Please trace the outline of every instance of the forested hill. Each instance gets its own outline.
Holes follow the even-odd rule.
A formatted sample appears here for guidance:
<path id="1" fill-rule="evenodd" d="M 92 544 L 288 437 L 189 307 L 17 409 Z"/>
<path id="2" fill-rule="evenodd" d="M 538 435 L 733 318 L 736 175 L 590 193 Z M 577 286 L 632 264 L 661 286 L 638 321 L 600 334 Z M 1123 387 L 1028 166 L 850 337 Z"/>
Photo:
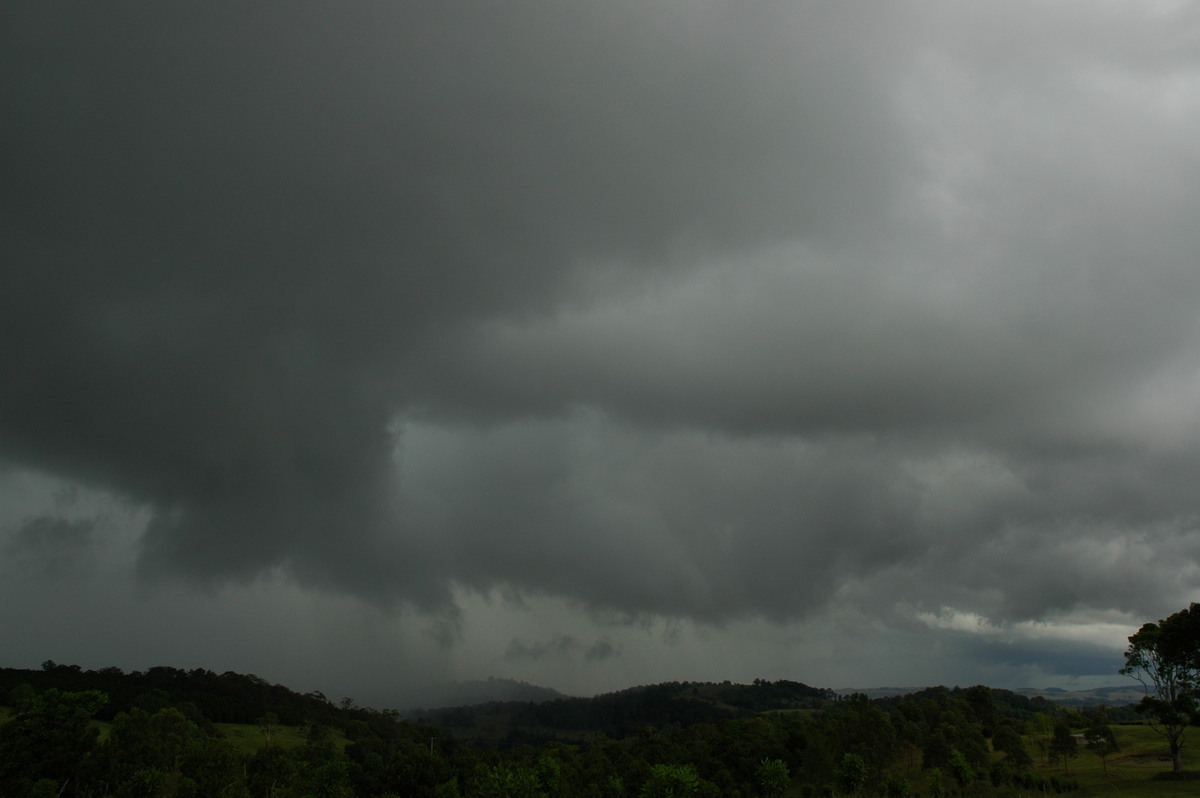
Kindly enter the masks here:
<path id="1" fill-rule="evenodd" d="M 921 702 L 928 700 L 936 701 L 946 698 L 964 699 L 976 709 L 977 714 L 984 712 L 979 708 L 990 704 L 992 708 L 986 712 L 992 715 L 1023 721 L 1031 720 L 1041 713 L 1053 714 L 1056 710 L 1055 704 L 1044 697 L 1027 697 L 1009 690 L 977 687 L 967 688 L 948 688 L 941 686 L 931 687 L 905 695 L 874 699 L 874 703 L 884 708 L 893 708 L 905 703 Z"/>
<path id="2" fill-rule="evenodd" d="M 472 680 L 435 683 L 398 691 L 389 705 L 409 714 L 419 710 L 482 704 L 492 702 L 539 702 L 567 698 L 568 696 L 556 690 L 512 679 L 491 677 L 486 680 Z"/>
<path id="3" fill-rule="evenodd" d="M 97 719 L 110 720 L 118 713 L 136 707 L 152 712 L 165 707 L 189 705 L 208 721 L 216 723 L 254 723 L 268 713 L 273 713 L 285 726 L 316 722 L 336 726 L 340 716 L 351 708 L 335 706 L 320 692 L 301 694 L 253 675 L 228 672 L 220 674 L 204 669 L 187 670 L 171 667 L 152 667 L 145 671 L 125 672 L 115 667 L 84 671 L 79 665 L 62 665 L 47 660 L 40 670 L 0 668 L 0 704 L 13 705 L 16 691 L 31 688 L 39 694 L 50 688 L 72 692 L 96 690 L 107 695 L 108 702 L 96 715 Z"/>
<path id="4" fill-rule="evenodd" d="M 698 682 L 673 682 L 637 687 L 589 698 L 567 698 L 538 702 L 498 702 L 409 713 L 409 717 L 440 727 L 462 732 L 487 724 L 501 724 L 508 732 L 541 730 L 546 732 L 597 731 L 616 739 L 634 734 L 649 726 L 657 727 L 682 726 L 746 717 L 769 711 L 825 708 L 836 702 L 838 696 L 830 690 L 811 687 L 802 683 L 783 680 L 772 682 L 759 679 L 750 684 Z"/>
<path id="5" fill-rule="evenodd" d="M 677 682 L 635 687 L 590 698 L 559 698 L 555 700 L 494 702 L 404 713 L 410 720 L 458 731 L 473 728 L 484 718 L 503 718 L 502 736 L 508 739 L 544 736 L 543 732 L 599 732 L 618 739 L 649 727 L 678 727 L 744 717 L 775 710 L 820 709 L 838 701 L 833 691 L 811 687 L 800 682 L 755 680 L 752 684 Z M 92 670 L 46 661 L 40 670 L 0 668 L 0 704 L 12 705 L 16 690 L 32 688 L 37 693 L 53 688 L 65 691 L 100 690 L 109 701 L 95 717 L 109 721 L 118 713 L 136 707 L 152 712 L 168 706 L 194 706 L 196 715 L 216 723 L 254 723 L 271 712 L 286 726 L 315 722 L 338 727 L 361 711 L 347 698 L 335 704 L 318 692 L 301 694 L 254 675 L 160 666 L 128 673 L 114 667 Z"/>
<path id="6" fill-rule="evenodd" d="M 497 701 L 404 713 L 410 719 L 450 730 L 466 730 L 478 726 L 483 718 L 502 719 L 505 733 L 515 730 L 570 731 L 597 731 L 618 739 L 648 727 L 684 726 L 750 716 L 769 711 L 828 708 L 840 699 L 833 691 L 787 680 L 771 681 L 757 679 L 751 684 L 700 682 L 671 682 L 636 687 L 588 698 L 561 697 L 554 700 Z M 40 670 L 0 668 L 0 705 L 22 684 L 41 692 L 50 687 L 68 691 L 100 690 L 110 699 L 97 717 L 106 720 L 135 706 L 152 711 L 166 706 L 193 705 L 210 722 L 253 723 L 267 713 L 275 713 L 281 723 L 295 725 L 314 721 L 336 725 L 355 709 L 347 698 L 336 705 L 319 692 L 301 694 L 251 674 L 165 667 L 126 672 L 114 667 L 92 670 L 47 661 Z M 1004 716 L 1023 719 L 1054 710 L 1054 704 L 1042 697 L 1029 698 L 1006 690 L 991 690 L 997 707 Z M 904 696 L 875 699 L 883 707 L 940 696 L 963 697 L 969 692 L 960 688 L 932 687 Z"/>
<path id="7" fill-rule="evenodd" d="M 1060 708 L 1043 699 L 977 686 L 966 689 L 933 688 L 901 697 L 872 701 L 860 693 L 846 697 L 795 682 L 671 683 L 640 687 L 591 698 L 487 705 L 426 713 L 426 726 L 400 718 L 398 711 L 357 708 L 348 698 L 335 705 L 319 693 L 301 694 L 251 675 L 161 667 L 127 673 L 113 667 L 94 671 L 48 662 L 39 670 L 0 669 L 0 796 L 18 798 L 52 795 L 74 798 L 101 795 L 220 796 L 242 798 L 300 795 L 472 798 L 497 795 L 625 797 L 653 795 L 738 796 L 914 794 L 914 785 L 928 785 L 932 794 L 971 794 L 994 786 L 1041 794 L 1076 789 L 1077 783 L 1053 773 L 1079 753 L 1079 731 L 1111 737 L 1112 712 Z"/>
<path id="8" fill-rule="evenodd" d="M 498 701 L 402 713 L 409 719 L 453 731 L 466 731 L 480 726 L 485 720 L 507 737 L 518 730 L 536 737 L 538 732 L 600 732 L 615 739 L 637 733 L 647 727 L 678 727 L 752 716 L 763 712 L 827 708 L 842 700 L 834 691 L 787 680 L 771 681 L 757 679 L 751 684 L 700 682 L 671 682 L 630 688 L 589 698 L 560 697 L 553 700 Z M 252 723 L 271 712 L 286 726 L 315 722 L 338 726 L 362 711 L 346 698 L 335 704 L 319 692 L 299 693 L 251 674 L 168 667 L 126 672 L 114 667 L 92 670 L 46 661 L 40 670 L 0 668 L 0 704 L 13 705 L 11 698 L 23 684 L 38 692 L 51 688 L 67 691 L 99 690 L 109 699 L 96 718 L 106 720 L 135 706 L 152 712 L 162 707 L 190 705 L 211 723 Z M 1055 711 L 1055 705 L 1044 697 L 1027 697 L 1008 690 L 991 689 L 990 694 L 1000 715 L 1025 721 L 1040 713 Z M 933 687 L 905 695 L 874 699 L 882 707 L 943 696 L 970 699 L 970 689 Z"/>

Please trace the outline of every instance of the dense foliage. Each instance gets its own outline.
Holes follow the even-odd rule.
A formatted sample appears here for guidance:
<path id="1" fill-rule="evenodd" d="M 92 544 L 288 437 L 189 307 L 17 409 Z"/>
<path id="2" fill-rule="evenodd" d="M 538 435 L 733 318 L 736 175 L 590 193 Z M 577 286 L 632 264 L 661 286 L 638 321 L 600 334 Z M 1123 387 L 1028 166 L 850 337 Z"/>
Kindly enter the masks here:
<path id="1" fill-rule="evenodd" d="M 609 737 L 622 738 L 635 734 L 647 726 L 668 727 L 717 722 L 754 715 L 771 710 L 818 709 L 832 704 L 837 698 L 833 691 L 814 688 L 798 682 L 755 680 L 752 684 L 672 682 L 633 688 L 592 698 L 568 698 L 539 702 L 498 702 L 413 713 L 413 718 L 445 728 L 468 729 L 477 727 L 482 717 L 504 717 L 510 742 L 538 743 L 558 739 L 568 739 L 578 732 L 600 732 Z"/>
<path id="2" fill-rule="evenodd" d="M 523 739 L 539 738 L 537 745 L 519 744 L 520 733 L 489 744 L 344 701 L 337 706 L 318 694 L 300 695 L 252 676 L 161 668 L 126 674 L 112 668 L 94 672 L 48 662 L 41 671 L 0 672 L 0 703 L 13 707 L 11 717 L 0 729 L 0 796 L 189 796 L 221 798 L 298 798 L 302 796 L 557 797 L 855 795 L 907 796 L 960 794 L 972 786 L 1012 785 L 1056 791 L 1070 787 L 1068 780 L 1038 781 L 1027 772 L 1035 760 L 1024 740 L 1036 740 L 1043 761 L 1066 756 L 1060 727 L 1066 713 L 1045 702 L 983 687 L 929 690 L 902 698 L 872 701 L 859 694 L 844 698 L 797 683 L 756 681 L 753 685 L 675 683 L 638 688 L 592 699 L 573 699 L 509 708 L 510 733 L 528 723 Z M 216 724 L 231 721 L 254 724 L 250 745 L 226 736 Z M 1092 723 L 1100 747 L 1106 738 L 1099 723 Z M 570 741 L 553 738 L 586 729 Z"/>
<path id="3" fill-rule="evenodd" d="M 1200 713 L 1200 604 L 1193 604 L 1163 620 L 1144 624 L 1130 639 L 1122 672 L 1141 681 L 1147 692 L 1138 707 L 1166 740 L 1170 748 L 1174 773 L 1182 773 L 1181 750 L 1186 729 Z"/>
<path id="4" fill-rule="evenodd" d="M 112 720 L 117 713 L 134 706 L 151 709 L 188 704 L 209 721 L 215 723 L 253 723 L 266 712 L 272 712 L 286 725 L 300 725 L 311 719 L 330 722 L 334 716 L 330 702 L 320 693 L 300 694 L 255 676 L 228 672 L 220 674 L 204 669 L 185 670 L 171 667 L 154 667 L 144 671 L 125 672 L 115 667 L 86 671 L 76 665 L 63 665 L 47 660 L 39 670 L 0 669 L 0 704 L 5 695 L 22 685 L 28 685 L 39 692 L 51 687 L 72 691 L 94 690 L 104 693 L 108 700 L 95 717 L 102 720 Z"/>

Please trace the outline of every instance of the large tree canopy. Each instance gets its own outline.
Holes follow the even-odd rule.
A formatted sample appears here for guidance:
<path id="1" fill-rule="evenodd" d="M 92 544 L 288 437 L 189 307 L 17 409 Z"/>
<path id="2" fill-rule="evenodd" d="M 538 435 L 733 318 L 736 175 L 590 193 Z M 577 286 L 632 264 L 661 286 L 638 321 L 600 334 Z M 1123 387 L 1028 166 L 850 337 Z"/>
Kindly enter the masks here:
<path id="1" fill-rule="evenodd" d="M 1200 688 L 1200 604 L 1193 602 L 1190 606 L 1162 620 L 1145 624 L 1130 638 L 1122 674 L 1133 676 L 1145 686 L 1147 692 L 1138 709 L 1149 716 L 1155 729 L 1166 738 L 1171 751 L 1173 772 L 1182 772 L 1181 752 L 1185 728 L 1197 714 L 1197 693 Z"/>

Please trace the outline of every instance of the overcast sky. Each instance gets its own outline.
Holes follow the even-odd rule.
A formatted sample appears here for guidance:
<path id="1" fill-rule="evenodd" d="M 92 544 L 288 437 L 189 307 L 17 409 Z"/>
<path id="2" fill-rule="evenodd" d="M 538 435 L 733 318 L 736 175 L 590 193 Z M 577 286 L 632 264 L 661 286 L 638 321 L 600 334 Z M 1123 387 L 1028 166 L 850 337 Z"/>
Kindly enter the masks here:
<path id="1" fill-rule="evenodd" d="M 994 686 L 1114 684 L 1127 635 L 1200 595 L 1200 6 L 1163 0 L 829 2 L 673 0 L 82 3 L 9 0 L 0 14 L 0 607 L 5 664 L 232 669 L 381 706 L 409 685 L 454 678 L 515 677 L 580 695 L 662 680 L 788 678 L 823 687 L 988 683 Z"/>

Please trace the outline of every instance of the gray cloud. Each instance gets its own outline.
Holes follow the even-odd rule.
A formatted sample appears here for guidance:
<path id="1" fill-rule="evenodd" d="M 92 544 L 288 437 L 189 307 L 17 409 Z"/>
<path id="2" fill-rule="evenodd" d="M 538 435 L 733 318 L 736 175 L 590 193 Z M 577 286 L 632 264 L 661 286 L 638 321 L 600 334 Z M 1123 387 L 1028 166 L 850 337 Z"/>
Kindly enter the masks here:
<path id="1" fill-rule="evenodd" d="M 517 638 L 511 640 L 505 654 L 505 660 L 509 661 L 528 660 L 540 660 L 548 657 L 552 658 L 568 656 L 580 647 L 581 643 L 572 636 L 559 634 L 546 641 L 529 643 Z"/>
<path id="2" fill-rule="evenodd" d="M 667 617 L 723 625 L 762 618 L 784 625 L 839 606 L 955 610 L 1011 622 L 1091 610 L 1157 616 L 1194 597 L 1199 428 L 1195 196 L 1200 179 L 1195 9 L 1130 3 L 884 4 L 627 2 L 493 5 L 468 1 L 436 4 L 210 3 L 198 8 L 11 3 L 0 37 L 0 96 L 10 119 L 0 182 L 0 256 L 7 265 L 0 301 L 0 476 L 30 472 L 107 492 L 146 512 L 136 547 L 142 584 L 250 587 L 282 574 L 310 593 L 425 611 L 440 641 L 469 646 L 463 594 L 564 599 L 582 619 Z M 507 659 L 534 665 L 571 640 L 571 657 L 624 666 L 637 657 L 631 640 L 572 628 L 509 631 Z M 43 518 L 9 539 L 14 549 L 104 547 L 113 527 L 59 519 L 50 505 L 4 519 Z M 896 629 L 914 621 L 895 608 L 878 614 Z"/>
<path id="3" fill-rule="evenodd" d="M 88 551 L 94 541 L 94 534 L 97 524 L 97 519 L 73 519 L 51 516 L 42 516 L 28 520 L 17 528 L 9 537 L 2 550 L 7 561 L 24 569 L 32 569 L 47 578 L 63 577 L 86 566 Z"/>
<path id="4" fill-rule="evenodd" d="M 620 656 L 621 650 L 607 637 L 598 638 L 585 648 L 583 642 L 571 635 L 559 633 L 543 641 L 530 642 L 520 638 L 512 638 L 505 651 L 504 660 L 508 663 L 523 661 L 562 660 L 578 658 L 578 653 L 582 648 L 582 660 L 587 663 L 600 663 L 611 658 Z"/>
<path id="5" fill-rule="evenodd" d="M 14 9 L 5 49 L 11 114 L 24 120 L 10 148 L 6 201 L 10 261 L 19 263 L 4 311 L 12 330 L 3 358 L 15 375 L 2 399 L 10 456 L 111 485 L 160 508 L 147 537 L 147 562 L 208 578 L 288 562 L 346 587 L 339 551 L 398 547 L 389 567 L 430 556 L 387 519 L 388 419 L 420 390 L 431 367 L 457 358 L 456 343 L 477 319 L 547 310 L 568 293 L 582 262 L 627 260 L 638 271 L 685 238 L 726 248 L 758 239 L 826 228 L 848 208 L 879 203 L 888 131 L 864 124 L 860 148 L 846 141 L 838 117 L 861 115 L 874 90 L 860 64 L 839 51 L 853 33 L 841 19 L 799 48 L 775 28 L 785 10 L 765 7 L 734 28 L 713 9 L 685 36 L 658 10 L 597 4 L 570 13 L 517 3 L 499 14 L 478 3 L 425 9 L 365 4 L 332 16 L 316 5 L 250 9 L 216 6 L 194 14 L 123 15 L 121 6 L 65 16 L 35 4 Z M 801 58 L 845 62 L 837 79 L 779 80 Z M 365 582 L 403 584 L 406 596 L 435 600 L 441 592 L 416 568 L 395 581 L 381 575 Z M 440 387 L 429 403 L 452 402 L 466 386 Z"/>
<path id="6" fill-rule="evenodd" d="M 585 661 L 592 663 L 599 663 L 614 657 L 619 657 L 621 653 L 620 649 L 609 640 L 604 637 L 595 641 L 592 645 L 588 647 L 584 654 Z"/>
<path id="7" fill-rule="evenodd" d="M 981 641 L 964 634 L 952 647 L 966 649 L 954 654 L 968 661 L 989 661 L 1001 668 L 1011 668 L 1048 673 L 1107 678 L 1115 683 L 1111 676 L 1123 665 L 1123 656 L 1106 647 L 1072 641 L 1044 641 L 1039 643 L 1017 642 Z"/>

